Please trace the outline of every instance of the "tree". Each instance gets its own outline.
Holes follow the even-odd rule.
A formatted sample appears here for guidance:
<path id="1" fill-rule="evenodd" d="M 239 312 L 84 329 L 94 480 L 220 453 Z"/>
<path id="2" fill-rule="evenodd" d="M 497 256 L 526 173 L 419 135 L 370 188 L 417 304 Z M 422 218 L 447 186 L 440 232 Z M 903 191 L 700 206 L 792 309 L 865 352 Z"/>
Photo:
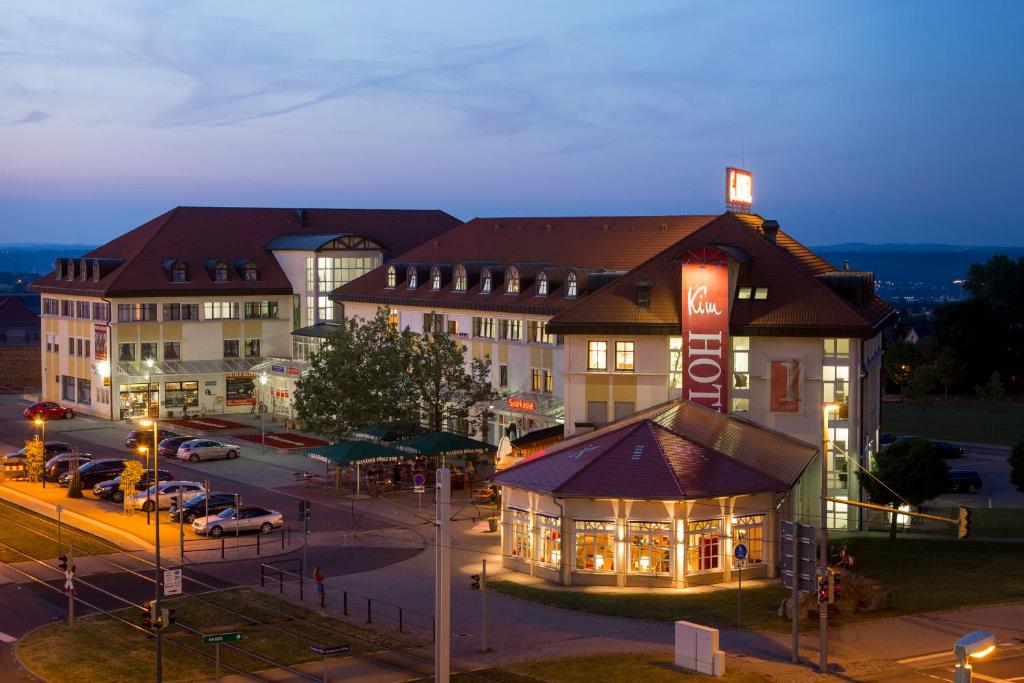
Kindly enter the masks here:
<path id="1" fill-rule="evenodd" d="M 125 466 L 120 475 L 120 490 L 123 495 L 123 501 L 125 512 L 131 514 L 134 510 L 134 497 L 137 491 L 137 484 L 142 478 L 144 473 L 143 466 L 138 460 L 129 460 L 125 462 Z"/>
<path id="2" fill-rule="evenodd" d="M 915 507 L 945 492 L 949 488 L 948 469 L 946 463 L 935 455 L 930 442 L 921 440 L 895 442 L 875 456 L 875 466 L 870 474 L 859 471 L 858 476 L 871 501 L 879 504 L 897 507 L 904 501 Z M 891 514 L 890 527 L 890 540 L 896 540 L 897 514 Z"/>
<path id="3" fill-rule="evenodd" d="M 418 337 L 413 347 L 410 369 L 410 391 L 426 420 L 431 431 L 443 431 L 447 425 L 463 432 L 458 425 L 465 425 L 468 434 L 474 434 L 482 431 L 487 418 L 487 410 L 472 411 L 477 404 L 489 405 L 496 397 L 490 382 L 491 362 L 489 357 L 471 359 L 467 373 L 465 356 L 467 348 L 447 333 L 439 332 Z"/>
<path id="4" fill-rule="evenodd" d="M 73 451 L 71 465 L 70 463 L 67 497 L 74 499 L 82 498 L 82 488 L 81 479 L 78 473 L 78 468 L 81 462 L 77 448 Z"/>
<path id="5" fill-rule="evenodd" d="M 1015 445 L 1009 458 L 1011 469 L 1011 482 L 1019 491 L 1024 492 L 1024 439 L 1020 439 Z"/>
<path id="6" fill-rule="evenodd" d="M 900 340 L 894 342 L 886 349 L 883 357 L 885 373 L 889 380 L 901 390 L 910 382 L 915 367 L 919 361 L 919 355 L 915 346 L 911 343 Z"/>
<path id="7" fill-rule="evenodd" d="M 36 437 L 30 440 L 26 440 L 24 450 L 26 465 L 26 474 L 30 481 L 41 481 L 44 474 L 44 447 L 42 442 Z"/>
<path id="8" fill-rule="evenodd" d="M 992 414 L 988 415 L 990 426 L 990 438 L 994 439 L 996 427 L 999 421 L 994 414 L 1002 411 L 1008 398 L 1007 392 L 998 372 L 993 372 L 986 383 L 982 385 L 976 385 L 975 390 L 977 395 L 984 405 L 988 407 Z"/>
<path id="9" fill-rule="evenodd" d="M 935 358 L 933 365 L 937 381 L 943 386 L 944 392 L 944 398 L 948 399 L 949 391 L 950 387 L 957 385 L 964 380 L 964 368 L 954 349 L 944 345 L 940 350 Z"/>

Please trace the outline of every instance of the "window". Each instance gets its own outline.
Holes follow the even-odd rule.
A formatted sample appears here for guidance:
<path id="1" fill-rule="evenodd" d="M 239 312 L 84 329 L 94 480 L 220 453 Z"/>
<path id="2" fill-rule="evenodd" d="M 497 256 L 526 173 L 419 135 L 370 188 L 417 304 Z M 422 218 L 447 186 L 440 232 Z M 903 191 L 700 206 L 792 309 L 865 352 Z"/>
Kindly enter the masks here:
<path id="1" fill-rule="evenodd" d="M 719 569 L 719 542 L 721 519 L 690 521 L 687 525 L 687 569 L 691 572 L 695 572 L 715 570 Z"/>
<path id="2" fill-rule="evenodd" d="M 849 524 L 848 513 L 849 506 L 845 503 L 838 503 L 831 501 L 826 501 L 826 518 L 829 529 L 847 529 Z M 898 516 L 898 522 L 908 520 L 906 516 Z M 838 498 L 846 500 L 847 496 L 834 496 Z M 888 514 L 886 514 L 886 519 L 889 519 Z"/>
<path id="3" fill-rule="evenodd" d="M 508 270 L 508 274 L 506 284 L 506 294 L 518 294 L 520 291 L 520 282 L 519 271 L 515 266 L 511 266 Z"/>
<path id="4" fill-rule="evenodd" d="M 176 360 L 180 359 L 180 341 L 166 341 L 164 344 L 164 360 Z"/>
<path id="5" fill-rule="evenodd" d="M 172 282 L 179 283 L 188 282 L 188 273 L 186 265 L 180 261 L 175 261 L 172 266 L 171 278 Z"/>
<path id="6" fill-rule="evenodd" d="M 226 358 L 237 358 L 239 355 L 239 339 L 229 340 L 225 339 L 223 342 L 223 356 Z"/>
<path id="7" fill-rule="evenodd" d="M 446 332 L 450 335 L 459 335 L 459 320 L 448 320 L 446 323 Z"/>
<path id="8" fill-rule="evenodd" d="M 245 357 L 252 358 L 260 357 L 261 345 L 261 341 L 258 337 L 254 339 L 246 339 L 245 344 Z"/>
<path id="9" fill-rule="evenodd" d="M 508 387 L 508 366 L 503 364 L 498 366 L 499 372 L 499 387 Z"/>
<path id="10" fill-rule="evenodd" d="M 229 282 L 229 273 L 227 264 L 221 262 L 217 262 L 214 267 L 214 282 Z"/>
<path id="11" fill-rule="evenodd" d="M 442 278 L 440 268 L 436 266 L 431 268 L 430 278 L 431 286 L 431 290 L 441 290 Z"/>
<path id="12" fill-rule="evenodd" d="M 732 337 L 733 362 L 732 383 L 732 389 L 738 389 L 745 390 L 749 389 L 749 361 L 750 341 L 749 337 Z"/>
<path id="13" fill-rule="evenodd" d="M 141 342 L 140 357 L 143 361 L 149 359 L 158 360 L 158 342 Z"/>
<path id="14" fill-rule="evenodd" d="M 110 303 L 92 303 L 92 319 L 100 321 L 110 321 Z"/>
<path id="15" fill-rule="evenodd" d="M 630 341 L 626 342 L 618 341 L 616 343 L 615 369 L 618 371 L 634 371 L 634 357 L 635 343 Z"/>
<path id="16" fill-rule="evenodd" d="M 849 484 L 849 464 L 846 456 L 848 447 L 849 429 L 845 427 L 830 427 L 828 431 L 828 451 L 827 474 L 827 485 L 829 489 L 847 489 Z"/>
<path id="17" fill-rule="evenodd" d="M 527 342 L 537 343 L 556 344 L 556 336 L 547 333 L 546 328 L 546 323 L 539 321 L 529 320 L 526 322 L 527 338 Z"/>
<path id="18" fill-rule="evenodd" d="M 762 564 L 764 560 L 764 537 L 765 515 L 748 515 L 732 518 L 732 526 L 733 548 L 742 543 L 747 549 L 747 556 L 746 561 L 748 565 L 755 565 Z"/>
<path id="19" fill-rule="evenodd" d="M 487 318 L 475 317 L 472 319 L 473 331 L 473 336 L 484 338 L 493 339 L 495 335 L 494 322 L 494 318 Z"/>
<path id="20" fill-rule="evenodd" d="M 534 392 L 541 392 L 542 382 L 541 370 L 538 368 L 532 368 L 531 373 L 531 390 Z"/>
<path id="21" fill-rule="evenodd" d="M 739 287 L 738 289 L 737 298 L 745 300 L 750 299 L 753 291 L 751 287 Z"/>
<path id="22" fill-rule="evenodd" d="M 83 344 L 84 348 L 83 357 L 91 357 L 91 339 L 83 339 Z"/>
<path id="23" fill-rule="evenodd" d="M 482 277 L 481 292 L 486 293 L 490 293 L 493 288 L 493 278 L 492 271 L 488 270 L 484 270 L 482 273 Z"/>
<path id="24" fill-rule="evenodd" d="M 76 301 L 76 317 L 80 319 L 90 319 L 90 302 L 84 301 Z"/>
<path id="25" fill-rule="evenodd" d="M 250 282 L 259 281 L 259 270 L 257 265 L 252 262 L 247 262 L 244 267 L 243 272 L 245 281 Z"/>
<path id="26" fill-rule="evenodd" d="M 468 285 L 468 276 L 465 267 L 461 265 L 456 265 L 454 272 L 454 279 L 453 290 L 459 292 L 466 292 Z"/>
<path id="27" fill-rule="evenodd" d="M 822 369 L 823 377 L 823 401 L 827 403 L 835 402 L 840 404 L 847 405 L 849 398 L 849 380 L 850 368 L 847 366 L 829 365 L 823 365 Z M 843 411 L 841 409 L 839 415 L 842 415 Z"/>
<path id="28" fill-rule="evenodd" d="M 575 566 L 577 570 L 600 572 L 614 572 L 615 525 L 614 521 L 593 521 L 575 520 L 575 547 L 576 551 Z"/>
<path id="29" fill-rule="evenodd" d="M 52 316 L 58 316 L 60 308 L 59 305 L 59 300 L 50 298 L 42 298 L 42 311 L 43 315 Z"/>
<path id="30" fill-rule="evenodd" d="M 510 541 L 509 552 L 513 558 L 525 561 L 531 559 L 531 541 L 529 515 L 527 511 L 509 507 L 508 512 L 508 529 Z"/>
<path id="31" fill-rule="evenodd" d="M 512 341 L 522 341 L 522 320 L 503 319 L 499 321 L 499 338 Z"/>
<path id="32" fill-rule="evenodd" d="M 198 406 L 198 381 L 185 381 L 183 382 L 165 382 L 165 407 Z"/>
<path id="33" fill-rule="evenodd" d="M 576 273 L 571 272 L 567 275 L 566 284 L 566 297 L 576 297 L 578 293 L 578 279 Z"/>
<path id="34" fill-rule="evenodd" d="M 398 331 L 399 327 L 399 310 L 391 308 L 389 314 L 388 318 L 388 322 L 389 328 L 393 331 Z"/>
<path id="35" fill-rule="evenodd" d="M 635 402 L 614 401 L 614 420 L 619 420 L 628 417 L 636 412 L 635 406 Z"/>
<path id="36" fill-rule="evenodd" d="M 119 353 L 118 357 L 119 361 L 136 361 L 136 344 L 131 342 L 127 343 L 119 343 Z"/>
<path id="37" fill-rule="evenodd" d="M 418 286 L 417 279 L 418 276 L 416 268 L 413 265 L 407 268 L 407 273 L 408 289 L 414 289 Z"/>
<path id="38" fill-rule="evenodd" d="M 669 363 L 668 386 L 670 393 L 670 397 L 680 396 L 683 385 L 683 373 L 682 364 L 683 358 L 682 337 L 669 337 Z"/>
<path id="39" fill-rule="evenodd" d="M 588 341 L 588 370 L 607 370 L 607 342 L 603 341 Z"/>
<path id="40" fill-rule="evenodd" d="M 386 273 L 386 288 L 392 289 L 396 287 L 397 283 L 397 269 L 393 266 L 388 266 Z"/>
<path id="41" fill-rule="evenodd" d="M 549 283 L 548 276 L 546 272 L 541 272 L 538 277 L 537 286 L 537 295 L 542 296 L 547 296 L 549 289 Z"/>
<path id="42" fill-rule="evenodd" d="M 766 300 L 768 295 L 768 288 L 759 287 L 754 289 L 754 294 L 753 298 L 756 300 Z"/>
<path id="43" fill-rule="evenodd" d="M 239 306 L 238 302 L 226 301 L 216 301 L 212 302 L 204 302 L 203 307 L 203 316 L 205 320 L 236 319 L 239 317 Z"/>
<path id="44" fill-rule="evenodd" d="M 80 404 L 91 405 L 92 401 L 91 390 L 91 380 L 81 379 L 77 379 L 77 402 Z"/>
<path id="45" fill-rule="evenodd" d="M 263 301 L 249 301 L 244 303 L 244 314 L 246 319 L 278 319 L 279 305 L 277 301 L 271 300 Z"/>
<path id="46" fill-rule="evenodd" d="M 137 303 L 135 304 L 118 304 L 118 322 L 157 321 L 157 303 Z"/>
<path id="47" fill-rule="evenodd" d="M 423 334 L 441 334 L 444 330 L 444 314 L 430 313 L 423 313 Z"/>
<path id="48" fill-rule="evenodd" d="M 79 337 L 76 341 L 76 346 L 77 348 L 76 355 L 80 357 L 84 357 L 84 340 Z"/>
<path id="49" fill-rule="evenodd" d="M 824 349 L 824 354 L 826 358 L 835 359 L 845 359 L 849 358 L 849 339 L 823 339 Z"/>
<path id="50" fill-rule="evenodd" d="M 545 515 L 537 513 L 535 517 L 536 524 L 538 531 L 538 547 L 537 560 L 539 564 L 557 568 L 560 564 L 561 558 L 561 521 L 559 517 Z"/>
<path id="51" fill-rule="evenodd" d="M 553 371 L 546 369 L 542 370 L 543 378 L 543 382 L 544 386 L 543 391 L 546 393 L 553 393 Z"/>
<path id="52" fill-rule="evenodd" d="M 67 401 L 76 402 L 76 380 L 74 377 L 66 376 L 62 376 L 62 399 Z"/>
<path id="53" fill-rule="evenodd" d="M 608 423 L 607 414 L 607 401 L 587 401 L 587 422 L 595 426 L 600 426 Z"/>
<path id="54" fill-rule="evenodd" d="M 668 574 L 670 570 L 670 562 L 671 550 L 670 542 L 671 532 L 671 522 L 629 522 L 628 526 L 629 536 L 629 572 L 640 574 Z"/>
<path id="55" fill-rule="evenodd" d="M 73 302 L 70 300 L 61 300 L 61 315 L 64 317 L 73 317 Z"/>
<path id="56" fill-rule="evenodd" d="M 738 397 L 734 396 L 730 398 L 731 404 L 731 412 L 736 413 L 745 412 L 749 412 L 749 397 Z"/>

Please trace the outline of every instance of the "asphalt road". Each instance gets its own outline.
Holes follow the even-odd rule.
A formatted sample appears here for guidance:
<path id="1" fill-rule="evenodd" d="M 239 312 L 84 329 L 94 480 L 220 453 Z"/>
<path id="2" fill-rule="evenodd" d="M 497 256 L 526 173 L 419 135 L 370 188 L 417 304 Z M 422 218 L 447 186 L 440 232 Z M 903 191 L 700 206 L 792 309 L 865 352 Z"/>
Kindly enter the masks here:
<path id="1" fill-rule="evenodd" d="M 1017 683 L 1024 680 L 1024 649 L 1015 648 L 1005 653 L 997 652 L 982 660 L 972 661 L 974 680 L 980 683 L 990 683 L 1006 681 Z M 940 681 L 953 682 L 955 662 L 951 659 L 935 665 L 885 674 L 870 680 L 888 683 L 920 683 Z"/>

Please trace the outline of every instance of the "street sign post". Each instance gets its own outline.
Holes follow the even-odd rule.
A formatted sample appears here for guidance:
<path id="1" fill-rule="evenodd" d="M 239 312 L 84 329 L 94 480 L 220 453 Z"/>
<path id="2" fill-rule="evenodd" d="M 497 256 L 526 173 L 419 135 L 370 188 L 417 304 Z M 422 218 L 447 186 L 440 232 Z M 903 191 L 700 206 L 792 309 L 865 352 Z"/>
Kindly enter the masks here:
<path id="1" fill-rule="evenodd" d="M 418 472 L 413 475 L 414 492 L 419 493 L 423 493 L 425 490 L 426 478 L 424 473 Z"/>
<path id="2" fill-rule="evenodd" d="M 346 653 L 350 651 L 350 647 L 347 643 L 328 646 L 318 646 L 316 645 L 310 646 L 310 651 L 314 653 L 319 654 L 323 657 L 323 682 L 327 683 L 327 655 Z"/>
<path id="3" fill-rule="evenodd" d="M 748 552 L 746 545 L 740 543 L 735 545 L 734 550 L 734 555 L 736 562 L 738 577 L 737 610 L 737 628 L 741 628 L 742 614 L 742 569 L 745 565 Z"/>
<path id="4" fill-rule="evenodd" d="M 792 615 L 792 661 L 797 664 L 799 660 L 798 650 L 799 642 L 798 630 L 799 626 L 799 593 L 817 593 L 817 579 L 815 565 L 815 547 L 816 529 L 811 525 L 785 520 L 782 524 L 783 543 L 782 580 L 783 586 L 791 589 Z"/>
<path id="5" fill-rule="evenodd" d="M 164 570 L 164 597 L 182 594 L 182 577 L 181 568 L 175 569 Z"/>
<path id="6" fill-rule="evenodd" d="M 204 645 L 215 644 L 215 680 L 220 681 L 220 643 L 237 642 L 242 639 L 242 632 L 225 632 L 225 633 L 202 635 L 202 641 Z"/>

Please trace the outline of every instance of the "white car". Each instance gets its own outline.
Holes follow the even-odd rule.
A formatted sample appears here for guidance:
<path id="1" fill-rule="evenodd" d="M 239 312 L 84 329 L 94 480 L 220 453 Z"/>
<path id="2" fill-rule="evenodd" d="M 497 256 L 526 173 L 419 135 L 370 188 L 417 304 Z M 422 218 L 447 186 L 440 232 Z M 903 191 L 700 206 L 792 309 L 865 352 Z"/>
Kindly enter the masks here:
<path id="1" fill-rule="evenodd" d="M 237 458 L 241 449 L 238 445 L 207 439 L 195 439 L 182 443 L 177 450 L 176 457 L 196 464 L 201 460 L 224 458 L 229 459 Z"/>
<path id="2" fill-rule="evenodd" d="M 133 499 L 133 508 L 149 512 L 155 509 L 169 509 L 171 505 L 179 500 L 185 501 L 206 492 L 204 485 L 198 482 L 182 481 L 168 481 L 159 483 L 156 487 L 151 486 L 148 490 L 137 494 Z"/>
<path id="3" fill-rule="evenodd" d="M 198 518 L 193 521 L 192 528 L 193 532 L 199 535 L 208 535 L 214 538 L 220 537 L 226 533 L 233 534 L 237 531 L 257 531 L 266 534 L 283 525 L 283 515 L 279 512 L 258 507 L 250 506 L 241 506 L 237 514 L 234 508 L 226 509 L 216 515 Z"/>

